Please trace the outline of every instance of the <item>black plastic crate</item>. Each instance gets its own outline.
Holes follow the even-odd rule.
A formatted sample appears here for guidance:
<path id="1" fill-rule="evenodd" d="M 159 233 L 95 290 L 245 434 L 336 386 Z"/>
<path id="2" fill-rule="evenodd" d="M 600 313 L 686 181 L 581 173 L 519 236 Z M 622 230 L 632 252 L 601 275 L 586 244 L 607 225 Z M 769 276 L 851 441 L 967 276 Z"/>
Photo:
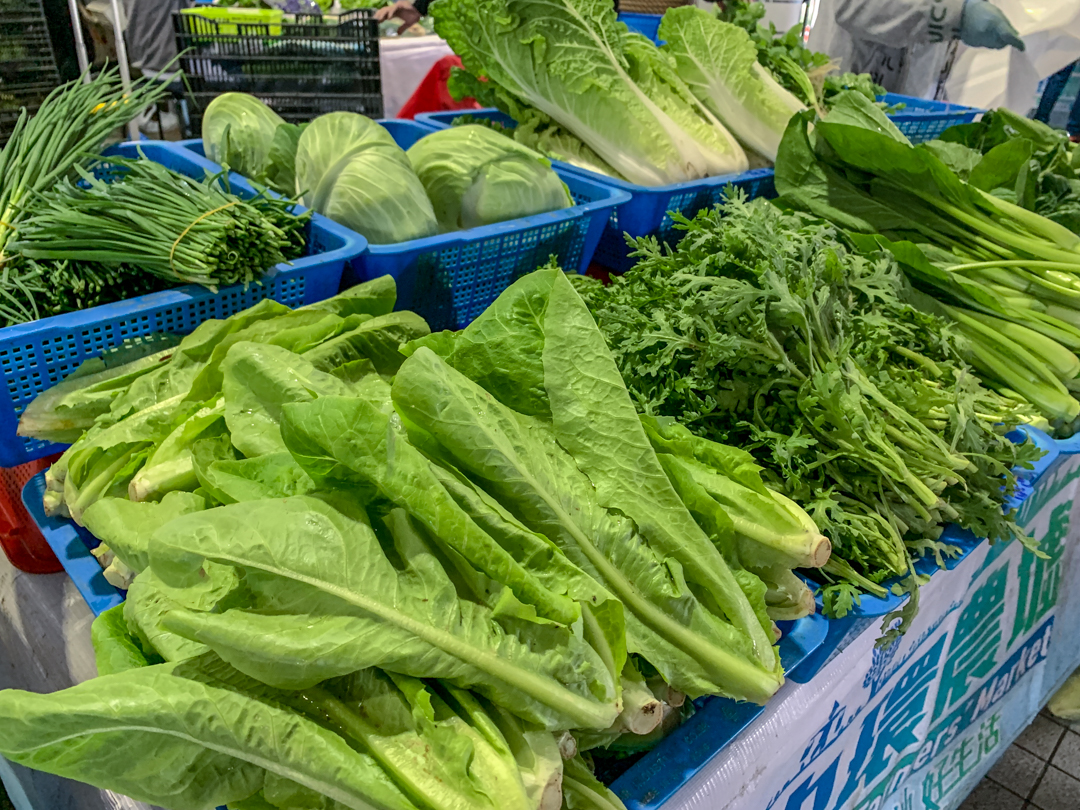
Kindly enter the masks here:
<path id="1" fill-rule="evenodd" d="M 6 142 L 19 116 L 21 109 L 25 107 L 30 113 L 36 112 L 47 95 L 61 83 L 53 51 L 43 7 L 40 0 L 0 0 L 0 148 Z"/>
<path id="2" fill-rule="evenodd" d="M 221 22 L 193 13 L 174 12 L 174 27 L 181 63 L 189 85 L 189 115 L 192 127 L 198 133 L 206 105 L 218 94 L 233 91 L 244 92 L 257 96 L 286 120 L 295 123 L 305 122 L 325 112 L 346 110 L 377 118 L 383 115 L 378 26 L 371 9 L 362 9 L 335 16 L 299 15 L 274 24 Z"/>

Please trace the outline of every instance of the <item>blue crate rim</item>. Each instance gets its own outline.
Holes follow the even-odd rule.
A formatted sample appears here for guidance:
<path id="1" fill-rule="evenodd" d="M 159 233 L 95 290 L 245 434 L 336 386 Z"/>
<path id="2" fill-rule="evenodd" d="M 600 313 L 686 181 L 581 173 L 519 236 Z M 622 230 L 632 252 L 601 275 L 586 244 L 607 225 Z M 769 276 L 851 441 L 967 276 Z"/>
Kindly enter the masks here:
<path id="1" fill-rule="evenodd" d="M 903 103 L 907 105 L 905 109 L 889 114 L 888 117 L 895 122 L 923 121 L 935 119 L 950 119 L 984 114 L 987 110 L 949 102 L 945 102 L 893 93 L 887 93 L 880 98 L 886 103 L 891 104 Z"/>

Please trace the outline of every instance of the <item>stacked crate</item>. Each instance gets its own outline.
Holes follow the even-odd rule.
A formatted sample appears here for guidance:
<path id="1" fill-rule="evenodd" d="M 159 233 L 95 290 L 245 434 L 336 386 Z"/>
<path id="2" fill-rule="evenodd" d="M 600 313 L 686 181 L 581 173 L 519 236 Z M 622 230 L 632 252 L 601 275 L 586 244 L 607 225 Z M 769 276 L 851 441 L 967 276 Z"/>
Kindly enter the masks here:
<path id="1" fill-rule="evenodd" d="M 49 93 L 61 83 L 41 0 L 0 0 L 0 145 L 6 142 L 23 106 L 33 113 Z"/>

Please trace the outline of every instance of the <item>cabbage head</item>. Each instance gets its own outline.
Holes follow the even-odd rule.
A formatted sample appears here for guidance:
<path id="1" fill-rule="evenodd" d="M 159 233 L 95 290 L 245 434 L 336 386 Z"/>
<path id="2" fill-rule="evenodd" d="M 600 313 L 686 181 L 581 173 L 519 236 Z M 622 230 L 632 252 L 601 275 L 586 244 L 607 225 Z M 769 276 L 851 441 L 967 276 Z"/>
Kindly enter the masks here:
<path id="1" fill-rule="evenodd" d="M 445 232 L 476 227 L 571 207 L 574 203 L 566 186 L 551 167 L 550 161 L 531 149 L 485 126 L 465 125 L 436 132 L 422 138 L 408 152 L 408 156 L 434 207 L 440 230 Z"/>
<path id="2" fill-rule="evenodd" d="M 351 112 L 332 112 L 317 118 L 308 125 L 300 136 L 295 158 L 296 186 L 304 205 L 363 235 L 371 244 L 392 244 L 435 235 L 438 231 L 434 211 L 422 184 L 414 172 L 406 155 L 386 129 L 369 118 Z"/>
<path id="3" fill-rule="evenodd" d="M 257 179 L 263 176 L 270 158 L 270 152 L 278 126 L 285 124 L 284 120 L 259 99 L 244 93 L 231 92 L 216 96 L 207 107 L 202 122 L 202 135 L 206 157 L 246 177 Z"/>

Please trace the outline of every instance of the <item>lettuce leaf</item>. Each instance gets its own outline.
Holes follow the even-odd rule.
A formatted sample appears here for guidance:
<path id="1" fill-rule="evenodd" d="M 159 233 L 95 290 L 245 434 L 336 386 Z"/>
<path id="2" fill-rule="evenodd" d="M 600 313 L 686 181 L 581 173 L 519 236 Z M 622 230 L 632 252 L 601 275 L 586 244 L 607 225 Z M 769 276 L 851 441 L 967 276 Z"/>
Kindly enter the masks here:
<path id="1" fill-rule="evenodd" d="M 431 8 L 437 32 L 461 58 L 466 68 L 476 76 L 489 78 L 522 101 L 544 113 L 577 136 L 630 182 L 654 186 L 699 179 L 709 172 L 709 162 L 694 139 L 631 79 L 624 53 L 628 29 L 617 22 L 613 6 L 605 0 L 442 0 Z"/>
<path id="2" fill-rule="evenodd" d="M 779 84 L 757 60 L 757 48 L 747 32 L 734 24 L 724 22 L 702 9 L 688 6 L 669 10 L 662 19 L 658 35 L 665 43 L 662 50 L 674 57 L 679 75 L 701 101 L 746 147 L 775 162 L 781 139 L 791 117 L 805 108 L 802 102 Z"/>

